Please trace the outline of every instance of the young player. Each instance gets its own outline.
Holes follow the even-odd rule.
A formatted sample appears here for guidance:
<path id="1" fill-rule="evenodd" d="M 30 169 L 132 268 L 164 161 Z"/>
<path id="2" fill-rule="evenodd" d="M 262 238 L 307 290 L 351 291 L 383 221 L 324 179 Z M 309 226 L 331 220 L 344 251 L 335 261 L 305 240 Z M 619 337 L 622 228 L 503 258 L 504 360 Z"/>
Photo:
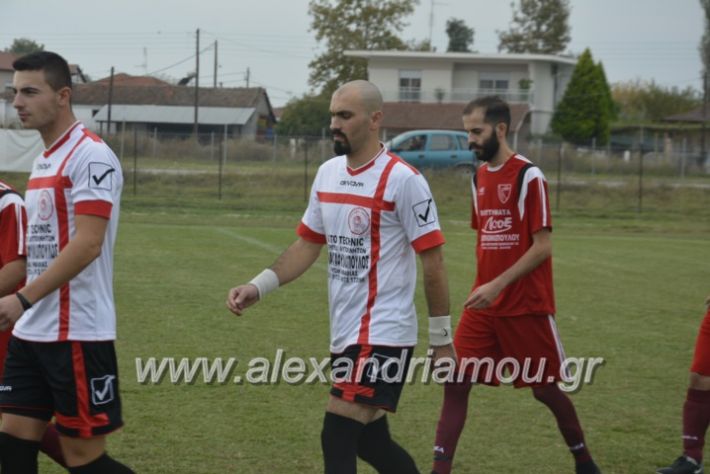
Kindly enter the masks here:
<path id="1" fill-rule="evenodd" d="M 403 362 L 404 375 L 417 337 L 417 321 L 413 300 L 416 278 L 416 253 L 420 255 L 429 310 L 430 343 L 434 346 L 435 358 L 452 357 L 448 289 L 441 248 L 444 241 L 439 225 L 436 208 L 426 181 L 417 171 L 387 150 L 379 140 L 382 111 L 382 100 L 379 90 L 368 81 L 353 81 L 342 86 L 333 94 L 330 106 L 332 135 L 337 156 L 320 166 L 313 185 L 309 203 L 297 232 L 300 237 L 272 265 L 247 284 L 236 287 L 229 292 L 227 306 L 237 315 L 278 287 L 295 279 L 314 263 L 324 245 L 328 247 L 331 350 L 334 371 L 346 360 L 352 362 L 352 373 L 334 382 L 326 408 L 321 439 L 326 474 L 351 474 L 356 472 L 356 458 L 360 457 L 379 472 L 391 474 L 412 474 L 418 471 L 410 455 L 391 438 L 385 414 L 396 410 L 404 381 L 383 368 Z"/>
<path id="2" fill-rule="evenodd" d="M 519 367 L 524 367 L 526 358 L 532 362 L 532 375 L 542 369 L 543 377 L 539 380 L 527 381 L 520 376 L 513 382 L 516 387 L 531 387 L 534 397 L 548 407 L 556 418 L 560 430 L 575 459 L 577 474 L 596 474 L 600 472 L 589 454 L 573 403 L 557 386 L 564 356 L 554 321 L 555 308 L 552 279 L 551 248 L 551 222 L 546 181 L 540 169 L 510 149 L 506 137 L 510 127 L 510 107 L 498 97 L 486 97 L 471 101 L 463 111 L 463 125 L 469 136 L 469 145 L 483 163 L 472 180 L 473 202 L 472 227 L 477 230 L 477 272 L 475 284 L 464 305 L 465 309 L 456 330 L 454 345 L 466 377 L 464 382 L 446 384 L 444 400 L 436 435 L 433 470 L 437 474 L 450 473 L 457 443 L 464 425 L 472 381 L 498 385 L 498 379 L 475 379 L 472 365 L 463 363 L 466 358 L 470 361 L 493 360 L 497 364 L 504 360 L 515 360 Z M 486 377 L 485 371 L 478 376 Z"/>
<path id="3" fill-rule="evenodd" d="M 97 137 L 76 120 L 71 108 L 71 78 L 67 62 L 54 52 L 38 52 L 19 58 L 14 63 L 14 106 L 24 127 L 38 130 L 47 149 L 34 162 L 26 194 L 28 220 L 27 241 L 27 285 L 19 291 L 0 299 L 0 330 L 15 324 L 10 340 L 0 401 L 3 414 L 0 432 L 0 461 L 3 474 L 29 474 L 37 472 L 37 451 L 48 422 L 54 415 L 69 472 L 76 474 L 125 474 L 133 471 L 105 454 L 105 436 L 122 425 L 116 357 L 114 349 L 115 317 L 112 284 L 113 251 L 118 222 L 122 175 L 120 165 L 112 151 Z"/>

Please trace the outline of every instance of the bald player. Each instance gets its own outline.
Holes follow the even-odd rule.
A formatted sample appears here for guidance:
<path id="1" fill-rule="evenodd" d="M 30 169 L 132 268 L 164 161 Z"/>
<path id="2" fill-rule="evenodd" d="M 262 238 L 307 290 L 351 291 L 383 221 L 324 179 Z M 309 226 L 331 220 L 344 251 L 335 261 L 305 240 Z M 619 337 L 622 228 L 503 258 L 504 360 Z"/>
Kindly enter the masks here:
<path id="1" fill-rule="evenodd" d="M 332 134 L 336 156 L 320 166 L 314 181 L 308 206 L 297 229 L 298 238 L 276 261 L 247 284 L 229 290 L 227 305 L 236 316 L 273 291 L 304 273 L 317 259 L 323 246 L 327 245 L 330 325 L 330 346 L 333 382 L 326 408 L 321 437 L 326 474 L 355 474 L 357 457 L 372 465 L 378 472 L 392 474 L 418 472 L 412 457 L 390 437 L 386 413 L 395 412 L 417 336 L 417 318 L 413 300 L 416 281 L 416 254 L 421 259 L 429 316 L 429 331 L 435 359 L 454 356 L 451 335 L 447 279 L 442 256 L 443 237 L 439 224 L 436 207 L 427 183 L 421 174 L 387 149 L 378 139 L 382 118 L 382 98 L 378 88 L 366 81 L 353 81 L 342 86 L 333 94 L 330 105 Z"/>

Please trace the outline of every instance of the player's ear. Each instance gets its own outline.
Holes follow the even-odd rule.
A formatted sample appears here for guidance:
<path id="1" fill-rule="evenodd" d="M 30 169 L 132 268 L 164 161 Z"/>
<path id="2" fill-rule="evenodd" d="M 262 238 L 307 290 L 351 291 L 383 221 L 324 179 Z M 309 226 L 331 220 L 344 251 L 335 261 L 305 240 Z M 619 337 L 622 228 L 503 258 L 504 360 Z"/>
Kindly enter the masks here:
<path id="1" fill-rule="evenodd" d="M 508 130 L 506 124 L 502 122 L 500 122 L 496 124 L 495 129 L 497 136 L 497 137 L 499 141 L 506 138 Z"/>
<path id="2" fill-rule="evenodd" d="M 372 113 L 371 114 L 371 129 L 374 130 L 379 129 L 380 127 L 383 116 L 383 112 L 381 111 L 377 111 Z"/>
<path id="3" fill-rule="evenodd" d="M 70 105 L 71 101 L 72 89 L 69 87 L 63 87 L 56 92 L 59 96 L 59 103 L 61 106 Z"/>

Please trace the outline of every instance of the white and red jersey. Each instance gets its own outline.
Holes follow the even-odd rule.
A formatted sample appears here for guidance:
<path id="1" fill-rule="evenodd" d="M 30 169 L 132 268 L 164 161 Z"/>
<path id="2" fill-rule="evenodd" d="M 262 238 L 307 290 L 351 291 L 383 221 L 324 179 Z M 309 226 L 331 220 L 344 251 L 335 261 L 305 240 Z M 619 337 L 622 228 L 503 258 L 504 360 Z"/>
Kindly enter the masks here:
<path id="1" fill-rule="evenodd" d="M 121 167 L 115 155 L 103 141 L 78 121 L 48 149 L 35 159 L 26 193 L 26 201 L 28 216 L 27 243 L 27 284 L 44 272 L 75 235 L 75 215 L 95 215 L 109 220 L 100 255 L 68 283 L 35 303 L 18 321 L 13 332 L 16 337 L 26 340 L 44 342 L 72 340 L 94 341 L 115 339 L 115 309 L 113 297 L 113 252 L 118 224 L 121 191 L 123 183 Z"/>
<path id="2" fill-rule="evenodd" d="M 10 186 L 0 180 L 0 268 L 17 259 L 25 257 L 27 253 L 25 236 L 27 219 L 24 203 L 20 195 Z"/>
<path id="3" fill-rule="evenodd" d="M 541 170 L 524 157 L 516 154 L 496 168 L 492 168 L 486 163 L 479 168 L 472 182 L 473 200 L 472 227 L 477 230 L 477 274 L 474 288 L 491 281 L 518 261 L 533 244 L 533 234 L 544 228 L 552 229 L 547 183 Z M 544 261 L 532 271 L 506 287 L 490 307 L 475 311 L 483 314 L 495 316 L 554 315 L 555 311 L 551 257 Z"/>
<path id="4" fill-rule="evenodd" d="M 340 354 L 348 345 L 361 344 L 396 346 L 413 346 L 417 339 L 417 321 L 414 299 L 416 280 L 416 253 L 444 244 L 436 208 L 426 180 L 416 170 L 382 147 L 378 154 L 367 164 L 355 170 L 348 168 L 345 155 L 332 158 L 320 167 L 313 183 L 309 204 L 297 232 L 305 240 L 328 245 L 331 352 Z"/>

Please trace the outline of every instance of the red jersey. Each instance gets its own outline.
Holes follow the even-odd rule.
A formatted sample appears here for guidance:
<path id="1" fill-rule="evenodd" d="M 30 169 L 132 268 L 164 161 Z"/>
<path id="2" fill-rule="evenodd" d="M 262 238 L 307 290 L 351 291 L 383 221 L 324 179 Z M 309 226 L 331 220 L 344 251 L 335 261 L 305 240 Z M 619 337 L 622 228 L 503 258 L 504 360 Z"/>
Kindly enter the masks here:
<path id="1" fill-rule="evenodd" d="M 20 195 L 11 187 L 0 180 L 0 268 L 17 259 L 27 255 L 25 233 L 27 221 L 26 213 L 23 201 Z"/>
<path id="2" fill-rule="evenodd" d="M 552 229 L 547 184 L 542 171 L 521 155 L 516 154 L 500 166 L 493 168 L 486 163 L 479 168 L 472 182 L 473 200 L 472 227 L 477 230 L 477 274 L 474 288 L 491 281 L 518 261 L 533 244 L 533 234 L 544 228 Z M 554 315 L 555 311 L 551 258 L 548 258 L 532 271 L 506 287 L 490 307 L 476 311 L 482 314 L 493 316 Z"/>

